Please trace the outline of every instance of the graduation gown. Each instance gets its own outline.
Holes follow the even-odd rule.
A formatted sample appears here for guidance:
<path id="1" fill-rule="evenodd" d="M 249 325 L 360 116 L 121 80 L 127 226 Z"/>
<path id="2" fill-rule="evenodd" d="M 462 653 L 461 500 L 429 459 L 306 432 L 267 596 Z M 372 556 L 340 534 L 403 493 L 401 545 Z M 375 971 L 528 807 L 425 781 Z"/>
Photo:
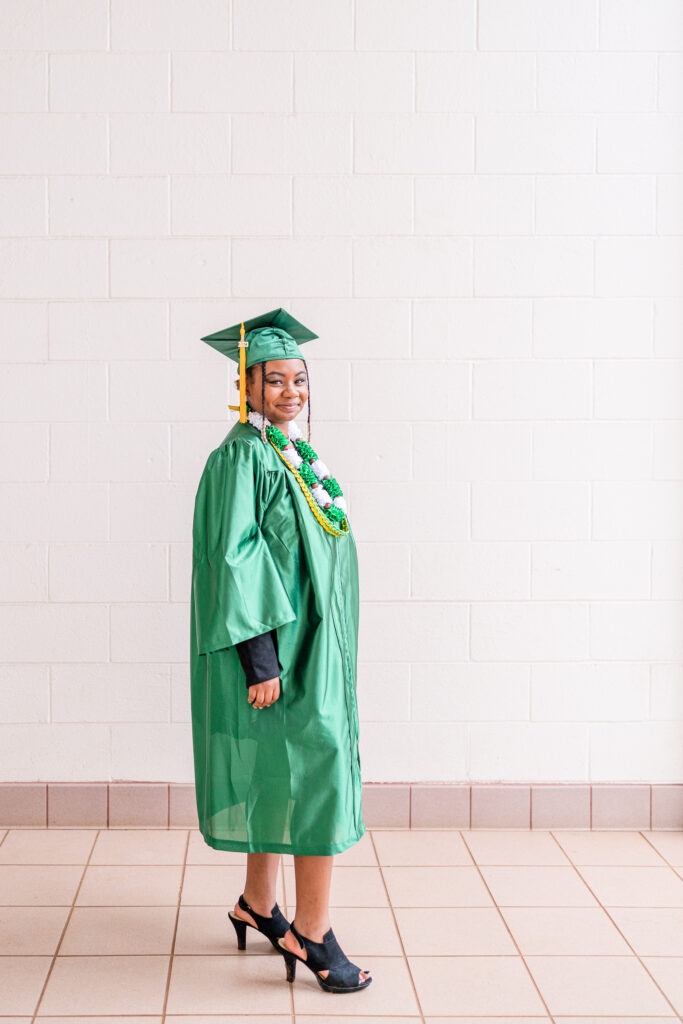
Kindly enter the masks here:
<path id="1" fill-rule="evenodd" d="M 215 849 L 331 856 L 360 840 L 365 831 L 362 813 L 356 682 L 359 605 L 357 553 L 353 533 L 338 537 L 326 531 L 314 516 L 297 480 L 268 441 L 264 446 L 259 430 L 249 423 L 236 422 L 220 446 L 209 454 L 196 493 L 193 524 L 190 661 L 192 724 L 196 800 L 200 830 L 206 843 Z M 271 706 L 258 710 L 247 701 L 248 678 L 259 676 L 259 664 L 250 667 L 250 659 L 262 657 L 264 666 L 280 666 L 281 695 Z"/>

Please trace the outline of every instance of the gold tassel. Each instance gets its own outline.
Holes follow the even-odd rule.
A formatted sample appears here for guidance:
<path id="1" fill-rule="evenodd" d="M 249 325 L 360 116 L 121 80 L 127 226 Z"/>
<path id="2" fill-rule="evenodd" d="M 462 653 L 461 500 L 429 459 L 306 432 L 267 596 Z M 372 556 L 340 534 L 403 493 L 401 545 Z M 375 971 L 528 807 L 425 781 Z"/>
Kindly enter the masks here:
<path id="1" fill-rule="evenodd" d="M 244 423 L 247 422 L 246 400 L 246 349 L 249 343 L 245 341 L 245 330 L 244 323 L 242 321 L 240 331 L 240 339 L 239 343 L 240 351 L 239 376 L 240 376 L 240 422 Z"/>
<path id="2" fill-rule="evenodd" d="M 246 399 L 246 349 L 249 343 L 245 339 L 245 330 L 244 323 L 242 321 L 240 331 L 240 339 L 238 343 L 239 349 L 239 382 L 240 402 L 239 406 L 229 405 L 228 408 L 235 410 L 239 409 L 240 413 L 239 421 L 243 423 L 247 422 Z"/>

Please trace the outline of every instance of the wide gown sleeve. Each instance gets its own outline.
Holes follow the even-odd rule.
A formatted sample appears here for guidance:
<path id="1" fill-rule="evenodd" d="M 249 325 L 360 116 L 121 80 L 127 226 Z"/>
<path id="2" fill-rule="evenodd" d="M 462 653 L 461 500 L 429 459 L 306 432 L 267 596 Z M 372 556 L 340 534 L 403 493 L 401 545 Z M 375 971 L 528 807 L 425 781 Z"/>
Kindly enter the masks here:
<path id="1" fill-rule="evenodd" d="M 259 457 L 252 444 L 236 440 L 213 452 L 206 465 L 197 490 L 193 523 L 193 564 L 192 579 L 196 648 L 198 654 L 208 654 L 269 631 L 294 620 L 296 616 L 278 571 L 277 563 L 260 529 L 259 516 L 266 497 L 268 484 L 260 467 Z"/>

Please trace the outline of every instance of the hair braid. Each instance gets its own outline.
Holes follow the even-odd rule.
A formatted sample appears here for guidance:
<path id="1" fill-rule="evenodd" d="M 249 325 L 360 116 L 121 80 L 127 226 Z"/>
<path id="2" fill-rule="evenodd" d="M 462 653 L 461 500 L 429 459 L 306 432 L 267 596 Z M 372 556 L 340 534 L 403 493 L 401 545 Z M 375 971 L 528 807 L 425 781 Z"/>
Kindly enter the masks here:
<path id="1" fill-rule="evenodd" d="M 302 357 L 304 363 L 306 374 L 308 393 L 307 403 L 308 407 L 307 414 L 307 442 L 310 443 L 311 439 L 311 420 L 310 397 L 310 382 L 306 360 Z"/>
<path id="2" fill-rule="evenodd" d="M 262 375 L 261 386 L 261 400 L 262 410 L 261 414 L 262 418 L 261 423 L 261 437 L 264 444 L 267 443 L 265 420 L 265 380 L 266 368 L 265 370 L 266 361 L 264 360 L 261 364 Z"/>

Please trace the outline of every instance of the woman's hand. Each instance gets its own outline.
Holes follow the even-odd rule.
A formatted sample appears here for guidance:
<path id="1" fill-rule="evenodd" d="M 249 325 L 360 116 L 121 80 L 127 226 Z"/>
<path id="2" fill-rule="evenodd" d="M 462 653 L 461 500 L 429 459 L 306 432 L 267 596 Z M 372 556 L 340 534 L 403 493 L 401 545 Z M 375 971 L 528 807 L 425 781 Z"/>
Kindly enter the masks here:
<path id="1" fill-rule="evenodd" d="M 280 678 L 277 676 L 259 683 L 249 686 L 248 691 L 248 700 L 254 708 L 261 708 L 269 706 L 279 698 L 280 694 Z"/>

